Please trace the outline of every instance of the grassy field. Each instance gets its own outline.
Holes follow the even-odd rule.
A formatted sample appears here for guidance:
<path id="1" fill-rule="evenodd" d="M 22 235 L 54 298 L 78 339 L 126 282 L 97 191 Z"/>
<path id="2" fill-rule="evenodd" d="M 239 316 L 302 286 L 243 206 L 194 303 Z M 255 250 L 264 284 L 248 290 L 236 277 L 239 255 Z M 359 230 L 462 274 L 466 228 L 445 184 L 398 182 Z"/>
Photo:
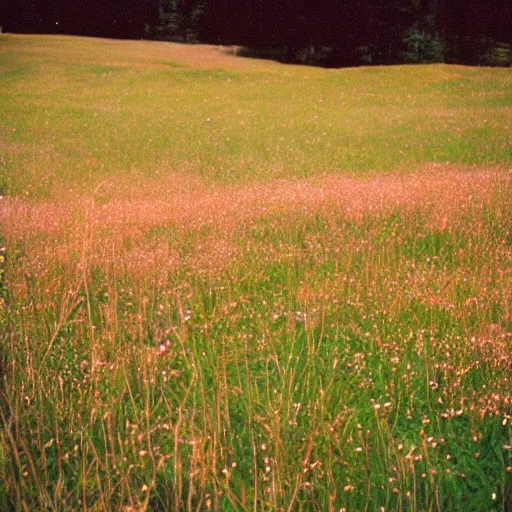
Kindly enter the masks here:
<path id="1" fill-rule="evenodd" d="M 229 48 L 48 36 L 0 35 L 0 373 L 0 510 L 5 511 L 371 511 L 512 511 L 512 75 L 510 70 L 438 65 L 325 70 L 237 58 Z"/>

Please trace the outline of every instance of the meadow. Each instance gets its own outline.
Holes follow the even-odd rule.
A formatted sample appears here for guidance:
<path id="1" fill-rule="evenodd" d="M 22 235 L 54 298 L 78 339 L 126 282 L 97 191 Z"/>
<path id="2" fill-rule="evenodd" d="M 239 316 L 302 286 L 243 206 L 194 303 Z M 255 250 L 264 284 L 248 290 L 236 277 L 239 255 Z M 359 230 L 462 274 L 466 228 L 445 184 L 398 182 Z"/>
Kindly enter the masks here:
<path id="1" fill-rule="evenodd" d="M 10 511 L 375 511 L 512 511 L 512 77 L 511 70 L 440 65 L 325 70 L 236 57 L 230 48 L 142 41 L 121 41 L 71 37 L 0 34 L 0 510 Z"/>

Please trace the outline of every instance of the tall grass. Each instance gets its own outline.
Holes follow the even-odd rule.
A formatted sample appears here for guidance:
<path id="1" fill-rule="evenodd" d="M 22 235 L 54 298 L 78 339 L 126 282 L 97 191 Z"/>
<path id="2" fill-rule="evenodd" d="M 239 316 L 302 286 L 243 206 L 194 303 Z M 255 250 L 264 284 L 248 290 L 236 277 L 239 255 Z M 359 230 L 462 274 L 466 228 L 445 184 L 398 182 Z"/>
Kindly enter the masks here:
<path id="1" fill-rule="evenodd" d="M 34 82 L 11 82 L 2 101 L 6 196 L 0 199 L 1 253 L 0 305 L 2 388 L 0 394 L 0 509 L 21 511 L 278 510 L 386 511 L 505 510 L 511 506 L 512 448 L 512 184 L 508 161 L 505 94 L 511 80 L 500 70 L 473 70 L 455 67 L 380 68 L 331 72 L 233 60 L 212 48 L 63 38 L 7 36 L 1 43 L 18 53 L 2 53 L 3 65 L 33 76 Z M 302 115 L 321 117 L 310 126 L 337 123 L 332 145 L 310 144 Z M 238 109 L 261 119 L 242 132 L 233 113 Z M 346 114 L 314 100 L 334 101 L 351 94 Z M 85 72 L 84 65 L 121 68 L 114 73 L 100 71 L 100 81 Z M 404 116 L 419 129 L 408 133 L 398 120 Z M 223 137 L 238 137 L 233 148 L 220 144 Z M 170 97 L 179 91 L 181 103 L 170 108 Z M 105 116 L 93 121 L 102 100 Z M 464 77 L 467 94 L 453 83 Z M 176 125 L 154 120 L 168 115 Z M 431 163 L 438 156 L 456 163 Z M 293 136 L 284 149 L 279 137 Z M 15 70 L 3 79 L 17 80 Z"/>

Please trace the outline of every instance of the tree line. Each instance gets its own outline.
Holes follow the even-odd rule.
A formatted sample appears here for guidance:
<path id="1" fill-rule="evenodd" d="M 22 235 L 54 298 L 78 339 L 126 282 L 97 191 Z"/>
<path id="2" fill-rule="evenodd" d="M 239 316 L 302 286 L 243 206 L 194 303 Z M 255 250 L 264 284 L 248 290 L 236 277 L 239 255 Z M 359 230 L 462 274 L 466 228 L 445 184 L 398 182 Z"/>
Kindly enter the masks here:
<path id="1" fill-rule="evenodd" d="M 478 65 L 512 65 L 512 4 L 509 0 L 126 0 L 121 4 L 119 0 L 17 0 L 15 10 L 4 22 L 6 30 L 17 31 L 58 32 L 112 37 L 147 38 L 193 43 L 198 42 L 241 46 L 241 54 L 274 58 L 282 61 L 335 67 L 380 64 L 442 62 Z"/>
<path id="2" fill-rule="evenodd" d="M 241 45 L 244 53 L 271 57 L 290 62 L 301 62 L 335 67 L 376 64 L 393 64 L 407 62 L 448 62 L 470 64 L 510 64 L 510 45 L 512 41 L 512 8 L 510 0 L 233 0 L 162 0 L 159 9 L 159 22 L 154 33 L 159 37 L 186 42 L 198 41 L 212 43 Z"/>

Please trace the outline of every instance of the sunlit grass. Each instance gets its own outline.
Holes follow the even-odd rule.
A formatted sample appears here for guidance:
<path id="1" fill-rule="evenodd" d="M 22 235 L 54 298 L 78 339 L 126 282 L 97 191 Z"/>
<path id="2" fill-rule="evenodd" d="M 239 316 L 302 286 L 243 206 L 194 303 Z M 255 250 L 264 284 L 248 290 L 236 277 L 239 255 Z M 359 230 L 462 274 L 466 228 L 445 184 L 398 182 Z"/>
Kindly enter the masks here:
<path id="1" fill-rule="evenodd" d="M 212 47 L 193 47 L 187 52 L 183 46 L 162 43 L 110 41 L 62 37 L 6 36 L 1 40 L 2 94 L 0 105 L 3 153 L 3 192 L 24 193 L 37 197 L 47 197 L 72 184 L 83 187 L 85 182 L 93 186 L 99 179 L 136 172 L 152 177 L 164 164 L 221 183 L 277 177 L 315 174 L 325 172 L 414 169 L 426 161 L 486 165 L 508 165 L 511 159 L 509 133 L 511 80 L 507 69 L 474 69 L 455 66 L 437 66 L 325 70 L 287 66 L 231 57 Z"/>
<path id="2" fill-rule="evenodd" d="M 77 38 L 3 35 L 0 41 L 0 156 L 2 192 L 0 196 L 0 273 L 1 392 L 0 417 L 0 510 L 104 511 L 183 510 L 386 511 L 509 510 L 512 466 L 512 184 L 510 170 L 510 72 L 503 70 L 440 66 L 324 70 L 237 59 L 212 47 Z"/>

